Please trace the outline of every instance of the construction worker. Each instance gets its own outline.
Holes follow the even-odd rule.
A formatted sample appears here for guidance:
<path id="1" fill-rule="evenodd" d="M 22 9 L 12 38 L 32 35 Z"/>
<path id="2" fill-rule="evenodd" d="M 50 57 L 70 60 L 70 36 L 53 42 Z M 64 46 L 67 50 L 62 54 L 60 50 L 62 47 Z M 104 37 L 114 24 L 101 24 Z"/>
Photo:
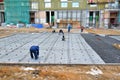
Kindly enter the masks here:
<path id="1" fill-rule="evenodd" d="M 83 32 L 84 28 L 85 27 L 81 26 L 81 32 Z"/>
<path id="2" fill-rule="evenodd" d="M 52 33 L 55 33 L 57 31 L 53 30 Z"/>
<path id="3" fill-rule="evenodd" d="M 65 41 L 65 38 L 63 34 L 62 39 L 62 41 Z"/>
<path id="4" fill-rule="evenodd" d="M 39 54 L 39 46 L 31 46 L 30 49 L 30 55 L 33 60 L 34 57 L 37 61 Z M 34 55 L 34 56 L 33 57 L 33 55 Z"/>
<path id="5" fill-rule="evenodd" d="M 68 31 L 69 33 L 72 27 L 68 22 L 67 29 L 68 27 Z"/>
<path id="6" fill-rule="evenodd" d="M 64 35 L 64 33 L 62 29 L 59 30 L 59 36 L 62 32 L 62 35 Z"/>

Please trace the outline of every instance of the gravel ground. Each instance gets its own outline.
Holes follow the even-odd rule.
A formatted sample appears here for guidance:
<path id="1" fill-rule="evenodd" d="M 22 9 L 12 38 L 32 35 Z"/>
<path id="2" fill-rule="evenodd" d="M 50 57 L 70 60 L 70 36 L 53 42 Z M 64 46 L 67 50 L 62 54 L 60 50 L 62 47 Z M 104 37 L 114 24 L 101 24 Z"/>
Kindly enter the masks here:
<path id="1" fill-rule="evenodd" d="M 111 38 L 108 36 L 103 37 L 98 35 L 92 34 L 81 34 L 87 42 L 98 54 L 106 63 L 119 63 L 120 61 L 120 50 L 117 49 L 112 46 L 112 44 L 116 43 L 120 43 L 120 41 L 119 41 L 115 39 Z"/>

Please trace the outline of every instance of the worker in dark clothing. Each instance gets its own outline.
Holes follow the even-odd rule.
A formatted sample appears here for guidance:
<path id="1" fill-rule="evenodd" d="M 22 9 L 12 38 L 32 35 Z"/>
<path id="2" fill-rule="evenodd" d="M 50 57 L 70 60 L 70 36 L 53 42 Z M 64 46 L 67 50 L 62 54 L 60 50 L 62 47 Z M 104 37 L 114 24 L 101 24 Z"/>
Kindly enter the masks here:
<path id="1" fill-rule="evenodd" d="M 81 26 L 81 32 L 83 32 L 84 28 L 85 27 Z"/>
<path id="2" fill-rule="evenodd" d="M 30 55 L 32 59 L 34 59 L 32 58 L 38 59 L 39 53 L 39 46 L 31 46 L 30 49 Z M 33 55 L 34 55 L 34 56 L 33 57 Z"/>
<path id="3" fill-rule="evenodd" d="M 57 31 L 53 30 L 52 33 L 55 33 Z"/>
<path id="4" fill-rule="evenodd" d="M 65 41 L 65 38 L 63 34 L 62 39 L 62 41 Z"/>
<path id="5" fill-rule="evenodd" d="M 62 29 L 59 30 L 59 36 L 62 32 L 62 35 L 64 35 L 64 33 Z"/>

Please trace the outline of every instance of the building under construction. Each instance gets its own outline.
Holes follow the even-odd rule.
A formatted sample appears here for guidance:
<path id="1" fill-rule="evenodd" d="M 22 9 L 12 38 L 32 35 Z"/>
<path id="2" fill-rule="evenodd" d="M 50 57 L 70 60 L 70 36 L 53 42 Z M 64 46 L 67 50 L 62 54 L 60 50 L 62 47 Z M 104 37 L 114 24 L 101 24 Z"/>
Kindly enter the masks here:
<path id="1" fill-rule="evenodd" d="M 4 9 L 4 5 L 3 0 L 0 0 L 0 23 L 4 23 L 5 21 L 5 15 L 4 12 L 5 14 Z"/>
<path id="2" fill-rule="evenodd" d="M 13 23 L 14 24 L 20 23 L 31 24 L 43 24 L 47 23 L 51 25 L 51 26 L 55 26 L 63 28 L 66 28 L 66 26 L 69 22 L 73 27 L 73 28 L 77 28 L 81 25 L 87 27 L 102 28 L 106 28 L 119 27 L 120 25 L 120 9 L 119 11 L 120 5 L 120 1 L 118 0 L 20 0 L 22 1 L 16 0 L 0 0 L 0 23 L 4 23 L 5 22 L 7 24 Z"/>

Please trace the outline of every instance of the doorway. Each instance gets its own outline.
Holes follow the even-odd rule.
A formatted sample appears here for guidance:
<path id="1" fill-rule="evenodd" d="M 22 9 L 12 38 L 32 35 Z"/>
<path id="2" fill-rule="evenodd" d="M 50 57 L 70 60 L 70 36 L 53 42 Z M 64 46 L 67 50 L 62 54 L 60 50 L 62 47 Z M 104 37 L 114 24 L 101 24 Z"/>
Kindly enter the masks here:
<path id="1" fill-rule="evenodd" d="M 35 23 L 35 12 L 30 12 L 30 23 L 33 24 Z"/>
<path id="2" fill-rule="evenodd" d="M 0 12 L 0 25 L 5 22 L 5 13 L 4 12 Z"/>
<path id="3" fill-rule="evenodd" d="M 55 23 L 54 19 L 54 15 L 55 17 L 54 11 L 46 11 L 46 21 L 50 26 L 54 26 L 54 21 Z"/>
<path id="4" fill-rule="evenodd" d="M 118 12 L 110 12 L 110 24 L 109 28 L 117 27 L 117 24 L 118 20 L 117 22 L 118 17 L 117 19 L 118 16 Z"/>
<path id="5" fill-rule="evenodd" d="M 93 12 L 92 10 L 89 14 L 89 26 L 93 26 Z"/>

